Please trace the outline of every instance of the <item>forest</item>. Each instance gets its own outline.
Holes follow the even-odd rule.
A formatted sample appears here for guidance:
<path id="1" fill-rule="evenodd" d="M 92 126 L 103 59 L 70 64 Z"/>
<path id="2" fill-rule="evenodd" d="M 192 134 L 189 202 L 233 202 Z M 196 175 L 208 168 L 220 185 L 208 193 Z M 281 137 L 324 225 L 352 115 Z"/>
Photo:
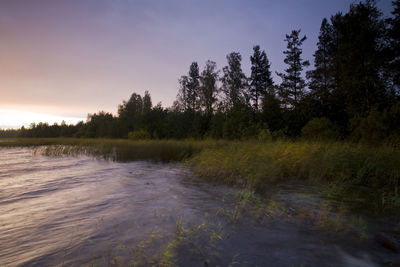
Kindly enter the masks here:
<path id="1" fill-rule="evenodd" d="M 102 111 L 88 115 L 86 122 L 80 122 L 76 125 L 39 123 L 17 129 L 0 130 L 0 137 L 59 137 L 153 139 L 216 139 L 243 140 L 254 139 L 258 140 L 297 139 L 332 141 L 343 140 L 374 145 L 383 144 L 398 147 L 400 143 L 400 0 L 394 0 L 390 17 L 385 17 L 374 1 L 369 0 L 351 5 L 347 13 L 338 13 L 322 20 L 318 38 L 317 49 L 314 54 L 314 67 L 302 57 L 302 45 L 307 37 L 298 29 L 286 34 L 285 42 L 284 61 L 286 67 L 282 73 L 276 73 L 280 80 L 280 84 L 273 80 L 267 52 L 256 44 L 249 58 L 251 63 L 250 75 L 247 77 L 242 69 L 242 55 L 235 51 L 226 56 L 227 64 L 220 71 L 214 61 L 208 60 L 201 68 L 197 62 L 191 62 L 188 72 L 178 79 L 179 90 L 175 101 L 171 107 L 165 108 L 160 103 L 153 105 L 150 93 L 146 91 L 144 95 L 133 93 L 127 101 L 123 101 L 118 107 L 117 115 Z"/>

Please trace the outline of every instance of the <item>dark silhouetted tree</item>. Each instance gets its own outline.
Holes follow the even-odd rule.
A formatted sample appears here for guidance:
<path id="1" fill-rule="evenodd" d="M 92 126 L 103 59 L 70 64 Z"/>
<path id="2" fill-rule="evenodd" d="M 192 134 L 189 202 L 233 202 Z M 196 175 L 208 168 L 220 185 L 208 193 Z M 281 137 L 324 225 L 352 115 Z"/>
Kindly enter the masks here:
<path id="1" fill-rule="evenodd" d="M 389 25 L 390 25 L 388 35 L 390 48 L 389 61 L 388 68 L 392 78 L 393 82 L 392 97 L 399 97 L 400 89 L 400 0 L 392 1 L 393 6 L 392 17 L 387 20 Z"/>
<path id="2" fill-rule="evenodd" d="M 221 79 L 222 85 L 222 91 L 225 95 L 225 102 L 228 109 L 237 106 L 243 102 L 245 102 L 244 90 L 247 84 L 247 80 L 245 75 L 242 70 L 241 65 L 241 60 L 242 58 L 239 52 L 233 52 L 227 55 L 228 65 L 223 68 L 223 75 Z"/>
<path id="3" fill-rule="evenodd" d="M 334 92 L 336 98 L 336 102 L 340 102 L 344 103 L 345 111 L 349 119 L 355 116 L 365 116 L 373 108 L 383 109 L 387 104 L 387 95 L 385 85 L 381 77 L 385 64 L 385 57 L 382 53 L 383 47 L 382 41 L 385 35 L 385 25 L 384 21 L 381 17 L 381 13 L 377 8 L 374 1 L 368 1 L 351 5 L 349 12 L 342 16 L 338 15 L 332 18 L 332 22 L 337 39 L 337 46 L 335 55 L 336 79 L 337 86 Z"/>
<path id="4" fill-rule="evenodd" d="M 218 87 L 217 88 L 218 74 L 217 67 L 215 62 L 208 60 L 201 74 L 200 79 L 200 101 L 201 105 L 205 112 L 207 116 L 211 116 L 213 112 L 213 107 L 217 99 Z"/>
<path id="5" fill-rule="evenodd" d="M 189 109 L 192 111 L 196 111 L 198 110 L 199 90 L 199 68 L 197 62 L 193 62 L 190 66 L 189 71 L 187 87 L 187 98 Z"/>
<path id="6" fill-rule="evenodd" d="M 270 131 L 276 131 L 280 130 L 283 126 L 282 114 L 281 105 L 279 100 L 276 96 L 272 86 L 271 90 L 263 96 L 262 101 L 262 119 L 264 123 L 266 123 Z"/>
<path id="7" fill-rule="evenodd" d="M 152 102 L 151 97 L 149 91 L 145 91 L 145 94 L 143 98 L 143 112 L 145 113 L 149 113 L 151 111 L 152 107 Z"/>
<path id="8" fill-rule="evenodd" d="M 330 112 L 330 96 L 332 92 L 336 87 L 335 80 L 334 58 L 335 54 L 335 48 L 333 27 L 325 17 L 321 24 L 316 51 L 314 54 L 314 65 L 315 69 L 307 72 L 307 77 L 310 81 L 309 86 L 311 96 L 318 104 L 318 111 L 316 111 L 319 117 L 328 115 L 326 114 Z"/>
<path id="9" fill-rule="evenodd" d="M 271 77 L 270 64 L 265 52 L 260 50 L 260 46 L 253 46 L 253 54 L 250 58 L 251 64 L 251 75 L 249 81 L 249 87 L 251 100 L 253 104 L 254 109 L 257 113 L 259 110 L 259 104 L 262 97 L 266 94 L 273 84 L 273 81 Z"/>
<path id="10" fill-rule="evenodd" d="M 176 110 L 184 111 L 188 111 L 190 109 L 189 105 L 188 96 L 188 76 L 180 76 L 182 77 L 178 80 L 180 88 L 179 89 L 176 101 L 174 102 L 174 106 Z"/>
<path id="11" fill-rule="evenodd" d="M 279 94 L 281 98 L 284 105 L 288 108 L 295 108 L 303 96 L 305 92 L 306 83 L 302 76 L 303 68 L 309 66 L 309 62 L 307 60 L 303 60 L 301 56 L 302 52 L 302 43 L 306 40 L 306 36 L 300 37 L 300 30 L 293 30 L 290 35 L 286 35 L 287 50 L 283 52 L 286 56 L 284 61 L 288 66 L 284 73 L 277 73 L 277 75 L 283 80 L 279 87 Z"/>
<path id="12" fill-rule="evenodd" d="M 181 110 L 193 112 L 198 110 L 199 106 L 199 68 L 197 62 L 193 62 L 190 66 L 188 76 L 184 75 L 179 80 L 180 88 L 177 97 L 176 107 Z"/>
<path id="13" fill-rule="evenodd" d="M 118 112 L 120 123 L 121 129 L 122 127 L 121 131 L 126 133 L 126 134 L 130 131 L 136 130 L 140 129 L 140 124 L 141 116 L 143 112 L 143 102 L 142 98 L 139 94 L 133 93 L 128 101 L 123 101 L 122 105 L 118 105 Z"/>

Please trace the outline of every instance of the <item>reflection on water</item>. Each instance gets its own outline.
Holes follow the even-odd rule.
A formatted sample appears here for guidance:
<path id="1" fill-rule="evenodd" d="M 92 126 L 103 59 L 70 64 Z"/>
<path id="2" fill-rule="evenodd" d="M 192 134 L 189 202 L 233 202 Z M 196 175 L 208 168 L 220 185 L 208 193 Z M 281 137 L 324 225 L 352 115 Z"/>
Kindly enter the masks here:
<path id="1" fill-rule="evenodd" d="M 31 149 L 0 149 L 0 266 L 55 266 L 59 265 L 78 266 L 94 263 L 100 265 L 148 265 L 160 263 L 187 266 L 221 265 L 298 266 L 375 266 L 394 259 L 390 253 L 372 241 L 359 242 L 359 237 L 325 234 L 314 227 L 305 227 L 280 214 L 280 220 L 261 221 L 246 215 L 238 216 L 237 191 L 228 187 L 201 182 L 191 178 L 192 174 L 179 165 L 156 164 L 147 162 L 121 163 L 97 160 L 87 157 L 47 157 L 33 154 Z M 290 199 L 296 192 L 286 189 L 286 199 Z M 263 210 L 264 214 L 271 215 L 272 208 Z M 246 214 L 247 210 L 244 205 L 241 213 Z"/>

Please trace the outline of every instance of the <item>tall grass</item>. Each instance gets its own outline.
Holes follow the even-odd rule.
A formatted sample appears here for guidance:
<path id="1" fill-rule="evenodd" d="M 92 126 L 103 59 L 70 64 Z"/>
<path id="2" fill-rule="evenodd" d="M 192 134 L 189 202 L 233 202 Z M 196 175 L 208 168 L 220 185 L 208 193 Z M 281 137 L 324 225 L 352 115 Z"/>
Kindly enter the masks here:
<path id="1" fill-rule="evenodd" d="M 203 150 L 191 157 L 187 162 L 192 165 L 195 171 L 205 177 L 229 183 L 238 184 L 244 187 L 261 190 L 270 183 L 299 179 L 315 182 L 326 182 L 340 186 L 341 189 L 345 188 L 363 187 L 369 189 L 374 193 L 380 194 L 385 193 L 398 198 L 399 194 L 400 172 L 400 151 L 385 147 L 376 148 L 347 143 L 297 142 L 282 141 L 261 143 L 254 141 L 250 142 L 234 142 L 227 146 L 216 147 Z"/>
<path id="2" fill-rule="evenodd" d="M 183 161 L 190 165 L 195 172 L 202 176 L 216 181 L 238 185 L 249 189 L 261 191 L 271 183 L 298 179 L 310 181 L 314 183 L 322 182 L 335 189 L 333 193 L 338 195 L 349 194 L 349 190 L 362 191 L 369 191 L 369 194 L 375 195 L 386 205 L 393 203 L 400 207 L 399 185 L 400 181 L 400 151 L 389 147 L 371 147 L 343 142 L 329 143 L 325 142 L 285 141 L 268 142 L 248 141 L 223 141 L 209 140 L 205 141 L 187 140 L 183 141 L 167 140 L 138 141 L 107 139 L 71 139 L 67 138 L 41 139 L 17 139 L 0 142 L 0 147 L 11 146 L 45 146 L 44 153 L 48 155 L 77 154 L 86 154 L 120 161 L 147 160 L 168 162 Z"/>
<path id="3" fill-rule="evenodd" d="M 167 162 L 181 161 L 190 157 L 204 149 L 210 147 L 219 147 L 225 143 L 213 140 L 207 141 L 202 141 L 188 140 L 184 141 L 168 140 L 151 140 L 135 141 L 124 139 L 85 139 L 63 138 L 22 138 L 20 139 L 11 139 L 0 142 L 0 147 L 44 147 L 42 152 L 47 155 L 70 155 L 85 154 L 120 161 L 149 160 Z"/>

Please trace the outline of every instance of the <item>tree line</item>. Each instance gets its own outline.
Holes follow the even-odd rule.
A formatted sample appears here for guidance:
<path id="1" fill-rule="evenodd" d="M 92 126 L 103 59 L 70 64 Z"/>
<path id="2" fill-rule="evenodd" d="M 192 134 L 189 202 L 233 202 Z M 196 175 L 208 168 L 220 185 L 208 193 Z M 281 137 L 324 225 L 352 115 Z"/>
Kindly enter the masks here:
<path id="1" fill-rule="evenodd" d="M 143 96 L 133 93 L 129 99 L 118 106 L 118 112 L 116 116 L 103 111 L 89 115 L 85 123 L 81 122 L 75 125 L 49 125 L 44 123 L 34 124 L 27 128 L 16 130 L 1 131 L 0 136 L 43 137 L 97 137 L 141 139 L 146 138 L 160 139 L 165 138 L 212 138 L 239 139 L 258 138 L 262 139 L 303 137 L 313 139 L 348 139 L 379 144 L 384 140 L 398 143 L 400 132 L 400 0 L 392 1 L 393 9 L 390 17 L 384 17 L 373 0 L 366 1 L 351 5 L 347 13 L 338 13 L 322 20 L 318 38 L 317 49 L 314 54 L 314 66 L 302 58 L 302 45 L 308 39 L 298 30 L 294 30 L 285 36 L 286 48 L 284 62 L 286 67 L 282 73 L 276 73 L 282 82 L 276 84 L 272 77 L 270 62 L 265 51 L 259 45 L 253 46 L 253 52 L 249 59 L 251 63 L 250 76 L 246 76 L 242 69 L 242 55 L 236 51 L 226 55 L 227 63 L 220 71 L 214 61 L 208 60 L 201 69 L 196 61 L 191 63 L 187 74 L 183 75 L 178 79 L 179 89 L 176 100 L 171 107 L 163 108 L 160 103 L 153 106 L 150 94 L 147 90 Z"/>

